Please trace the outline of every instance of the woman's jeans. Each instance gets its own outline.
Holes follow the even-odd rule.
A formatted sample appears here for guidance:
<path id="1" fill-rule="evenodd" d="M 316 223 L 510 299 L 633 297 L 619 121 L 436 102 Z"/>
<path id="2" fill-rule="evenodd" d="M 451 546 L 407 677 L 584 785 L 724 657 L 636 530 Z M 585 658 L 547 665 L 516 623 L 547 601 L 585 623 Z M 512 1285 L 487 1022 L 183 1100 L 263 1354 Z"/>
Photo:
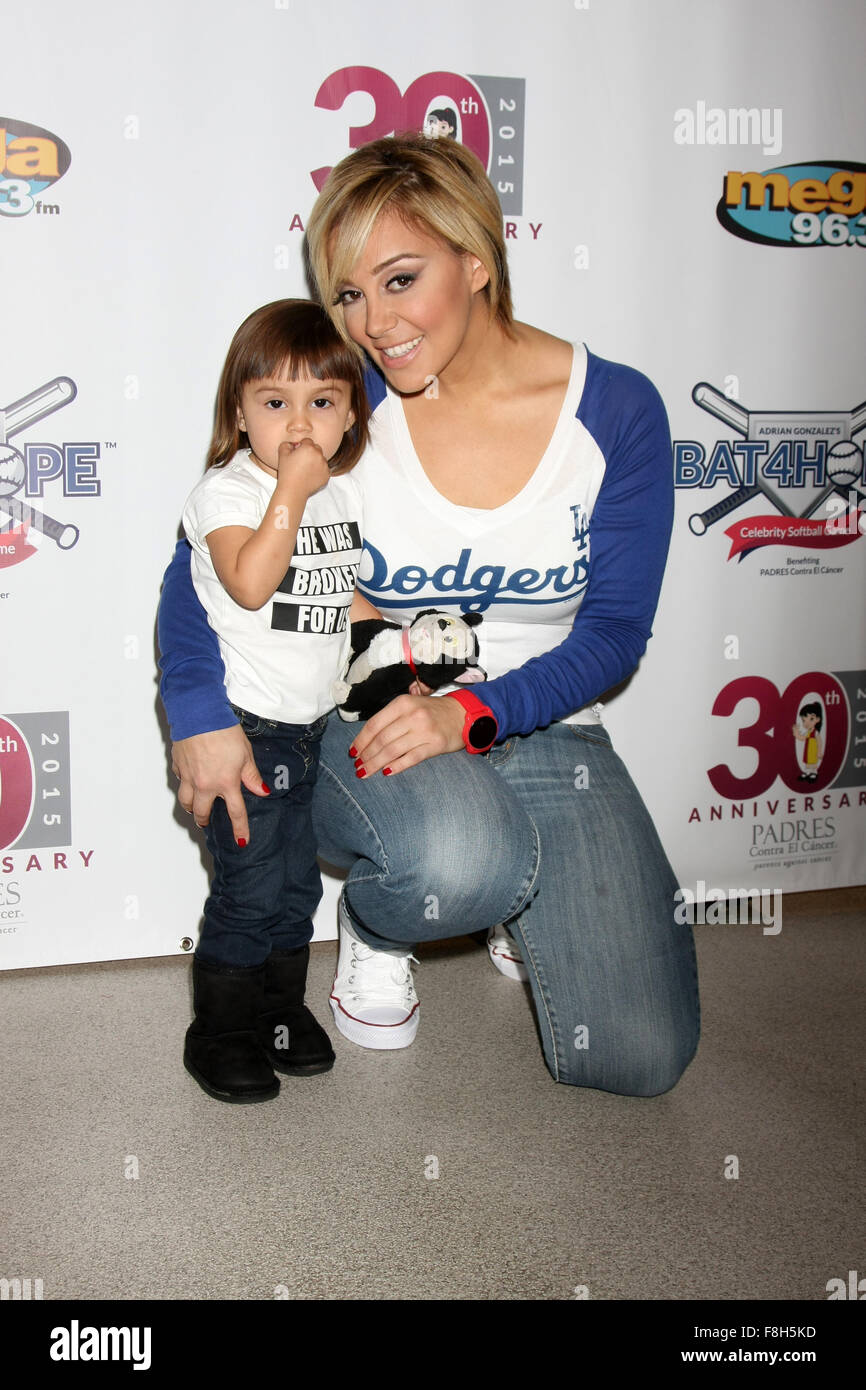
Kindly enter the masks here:
<path id="1" fill-rule="evenodd" d="M 696 1051 L 699 1033 L 697 970 L 691 928 L 674 920 L 677 884 L 647 810 L 603 727 L 556 724 L 525 737 L 512 737 L 483 757 L 460 752 L 440 756 L 387 778 L 380 773 L 358 780 L 348 750 L 358 726 L 331 714 L 324 737 L 313 812 L 320 853 L 330 863 L 349 869 L 344 896 L 359 936 L 376 949 L 407 954 L 417 942 L 468 934 L 506 921 L 526 963 L 548 1068 L 556 1081 L 632 1095 L 653 1096 L 673 1087 Z"/>
<path id="2" fill-rule="evenodd" d="M 237 845 L 223 799 L 214 802 L 206 840 L 214 862 L 214 872 L 196 955 L 210 964 L 252 968 L 265 962 L 273 949 L 295 950 L 309 943 L 313 933 L 312 917 L 322 897 L 322 886 L 312 822 L 312 801 L 326 716 L 307 726 L 292 725 L 263 718 L 233 707 L 252 747 L 258 768 L 271 795 L 258 797 L 242 788 L 250 825 L 250 843 L 243 848 Z"/>

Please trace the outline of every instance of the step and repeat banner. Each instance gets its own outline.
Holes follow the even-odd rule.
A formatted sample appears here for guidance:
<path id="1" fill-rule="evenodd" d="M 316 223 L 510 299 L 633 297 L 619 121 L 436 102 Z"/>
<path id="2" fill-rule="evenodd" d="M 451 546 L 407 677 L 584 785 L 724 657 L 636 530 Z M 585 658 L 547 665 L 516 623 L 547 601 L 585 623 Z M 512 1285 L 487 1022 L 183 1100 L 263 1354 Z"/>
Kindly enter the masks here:
<path id="1" fill-rule="evenodd" d="M 207 887 L 207 856 L 189 819 L 177 811 L 155 674 L 155 608 L 187 494 L 203 470 L 218 375 L 233 329 L 258 304 L 307 292 L 301 250 L 309 210 L 332 164 L 368 139 L 413 127 L 465 142 L 484 160 L 500 196 L 519 317 L 647 373 L 661 389 L 671 420 L 677 500 L 675 531 L 654 637 L 635 678 L 607 702 L 605 718 L 655 818 L 682 885 L 700 901 L 714 890 L 797 891 L 858 883 L 866 878 L 866 628 L 864 622 L 866 371 L 866 91 L 861 74 L 866 17 L 861 1 L 717 0 L 440 0 L 435 6 L 378 0 L 152 0 L 140 6 L 34 0 L 14 15 L 16 61 L 6 64 L 0 102 L 0 252 L 3 268 L 0 404 L 0 968 L 171 954 L 192 949 Z M 334 937 L 338 880 L 329 877 L 316 935 Z"/>

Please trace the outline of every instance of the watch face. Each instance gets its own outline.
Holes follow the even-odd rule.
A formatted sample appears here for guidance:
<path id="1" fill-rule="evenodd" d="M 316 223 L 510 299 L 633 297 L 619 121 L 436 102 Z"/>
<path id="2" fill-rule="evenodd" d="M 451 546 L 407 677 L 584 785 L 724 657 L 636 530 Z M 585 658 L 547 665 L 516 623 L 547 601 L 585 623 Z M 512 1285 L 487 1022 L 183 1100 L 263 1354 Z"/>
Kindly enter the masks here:
<path id="1" fill-rule="evenodd" d="M 480 715 L 472 724 L 467 735 L 470 746 L 480 751 L 486 750 L 492 743 L 498 730 L 498 722 L 490 715 Z"/>

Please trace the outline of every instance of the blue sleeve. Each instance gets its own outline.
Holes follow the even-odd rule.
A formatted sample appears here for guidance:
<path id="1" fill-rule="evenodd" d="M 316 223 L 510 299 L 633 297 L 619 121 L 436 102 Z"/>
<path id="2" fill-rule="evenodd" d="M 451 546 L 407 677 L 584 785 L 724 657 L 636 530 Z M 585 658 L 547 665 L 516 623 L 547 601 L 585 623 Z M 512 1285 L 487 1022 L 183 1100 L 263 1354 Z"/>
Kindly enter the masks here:
<path id="1" fill-rule="evenodd" d="M 190 568 L 191 550 L 187 540 L 180 540 L 164 577 L 157 622 L 161 677 L 159 691 L 169 719 L 172 739 L 176 741 L 195 735 L 228 727 L 238 723 L 224 691 L 225 670 L 219 650 L 218 639 L 194 590 Z"/>
<path id="2" fill-rule="evenodd" d="M 386 395 L 386 386 L 384 378 L 380 372 L 368 361 L 363 370 L 363 376 L 364 386 L 371 412 L 375 411 Z"/>
<path id="3" fill-rule="evenodd" d="M 501 739 L 512 734 L 526 734 L 569 715 L 592 702 L 632 673 L 647 647 L 661 586 L 673 522 L 674 498 L 671 439 L 664 405 L 652 382 L 632 369 L 589 355 L 585 387 L 577 416 L 597 443 L 605 460 L 605 473 L 590 523 L 590 569 L 588 586 L 568 637 L 558 647 L 477 688 L 498 719 Z"/>

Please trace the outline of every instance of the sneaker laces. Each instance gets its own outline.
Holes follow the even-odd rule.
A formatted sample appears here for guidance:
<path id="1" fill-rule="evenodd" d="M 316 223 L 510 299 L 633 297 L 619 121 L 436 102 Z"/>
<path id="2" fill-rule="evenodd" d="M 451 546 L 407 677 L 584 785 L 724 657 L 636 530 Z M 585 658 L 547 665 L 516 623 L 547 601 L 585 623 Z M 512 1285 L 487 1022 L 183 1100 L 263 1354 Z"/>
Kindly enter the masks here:
<path id="1" fill-rule="evenodd" d="M 520 945 L 501 923 L 492 929 L 489 941 L 489 946 L 494 952 L 506 954 L 522 960 L 522 955 Z"/>
<path id="2" fill-rule="evenodd" d="M 348 991 L 354 998 L 362 994 L 365 1001 L 404 1004 L 407 999 L 414 1001 L 416 996 L 409 962 L 420 963 L 413 955 L 394 956 L 378 951 L 355 939 L 350 938 L 351 952 L 347 981 L 350 986 L 356 983 L 357 977 L 352 973 L 357 967 L 363 978 L 363 987 Z"/>

